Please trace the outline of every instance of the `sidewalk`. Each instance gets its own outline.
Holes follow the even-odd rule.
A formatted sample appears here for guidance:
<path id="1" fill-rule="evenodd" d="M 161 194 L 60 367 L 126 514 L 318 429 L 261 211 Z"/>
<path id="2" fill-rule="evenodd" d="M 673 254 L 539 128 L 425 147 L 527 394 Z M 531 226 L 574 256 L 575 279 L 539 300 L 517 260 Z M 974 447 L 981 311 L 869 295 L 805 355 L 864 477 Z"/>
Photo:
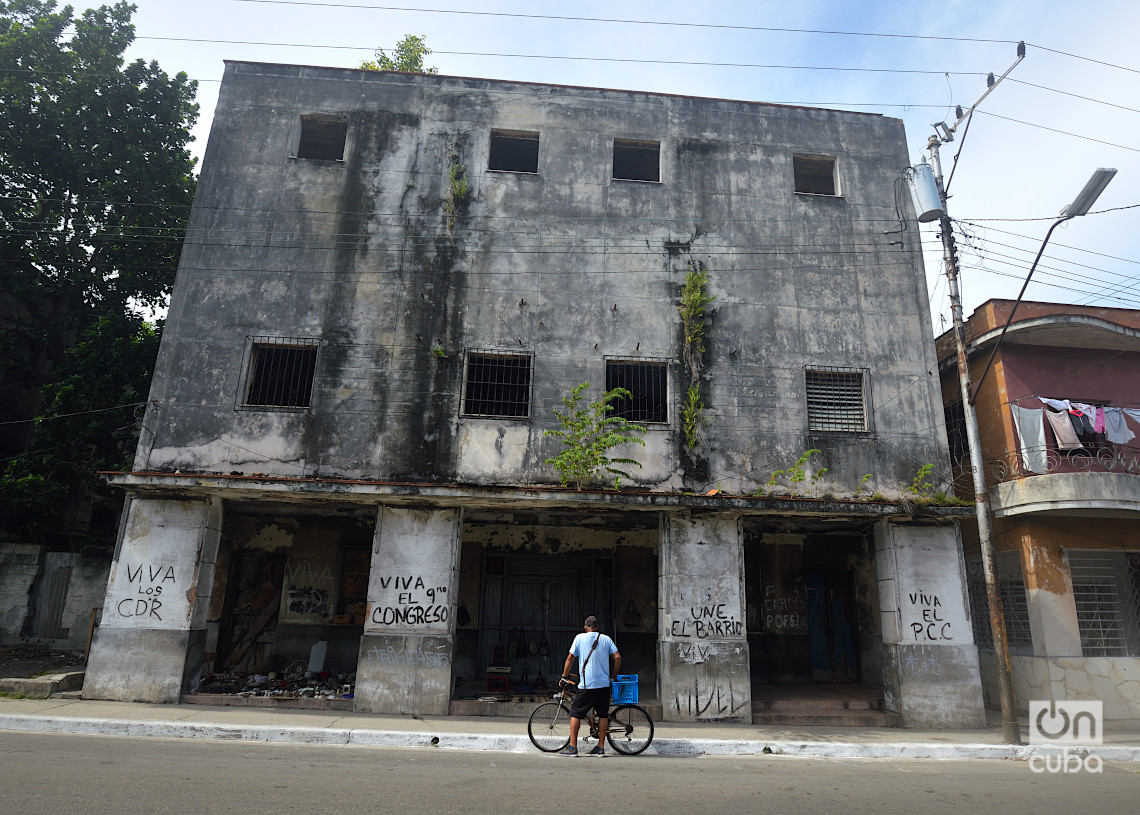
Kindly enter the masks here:
<path id="1" fill-rule="evenodd" d="M 0 698 L 0 731 L 5 730 L 362 746 L 412 747 L 519 752 L 537 752 L 526 735 L 525 718 L 388 715 L 333 711 L 287 710 L 91 701 L 64 697 L 41 699 Z M 809 757 L 848 758 L 1027 759 L 1034 755 L 1055 755 L 1064 751 L 1057 747 L 1002 744 L 1000 728 L 966 731 L 815 727 L 786 728 L 735 724 L 656 722 L 654 741 L 644 755 L 687 756 L 776 754 Z M 1121 732 L 1109 722 L 1103 746 L 1089 749 L 1104 760 L 1140 762 L 1140 731 Z"/>

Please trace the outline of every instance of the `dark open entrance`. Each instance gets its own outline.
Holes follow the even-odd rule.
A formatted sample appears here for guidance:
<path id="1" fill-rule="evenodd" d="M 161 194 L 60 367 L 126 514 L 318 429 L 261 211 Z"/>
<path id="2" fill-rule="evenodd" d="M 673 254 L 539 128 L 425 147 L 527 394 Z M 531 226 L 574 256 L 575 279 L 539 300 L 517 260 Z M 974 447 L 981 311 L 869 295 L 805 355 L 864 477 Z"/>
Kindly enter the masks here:
<path id="1" fill-rule="evenodd" d="M 287 706 L 311 701 L 316 706 L 351 706 L 364 619 L 375 514 L 352 509 L 315 514 L 296 507 L 259 505 L 257 514 L 244 514 L 240 504 L 227 509 L 207 621 L 208 631 L 204 669 L 197 696 L 267 697 Z"/>
<path id="2" fill-rule="evenodd" d="M 459 601 L 456 620 L 453 699 L 460 703 L 491 697 L 501 701 L 526 702 L 556 684 L 573 638 L 582 631 L 583 618 L 591 614 L 599 616 L 602 631 L 614 638 L 623 656 L 622 674 L 637 674 L 645 693 L 656 694 L 658 524 L 655 514 L 635 515 L 473 511 L 465 513 L 461 551 Z"/>
<path id="3" fill-rule="evenodd" d="M 861 533 L 838 530 L 824 534 L 766 533 L 759 531 L 746 537 L 745 550 L 749 613 L 749 640 L 753 683 L 851 683 L 880 681 L 873 669 L 864 671 L 863 660 L 869 649 L 877 650 L 877 610 L 871 599 L 868 584 L 873 582 L 867 542 Z"/>

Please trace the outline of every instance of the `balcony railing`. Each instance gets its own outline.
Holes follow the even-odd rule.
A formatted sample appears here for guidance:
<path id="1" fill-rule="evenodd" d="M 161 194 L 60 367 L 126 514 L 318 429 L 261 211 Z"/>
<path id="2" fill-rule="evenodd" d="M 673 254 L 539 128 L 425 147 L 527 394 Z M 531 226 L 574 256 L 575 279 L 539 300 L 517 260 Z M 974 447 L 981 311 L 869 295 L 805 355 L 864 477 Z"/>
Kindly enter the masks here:
<path id="1" fill-rule="evenodd" d="M 1008 451 L 997 457 L 989 459 L 987 463 L 987 481 L 994 483 L 1046 474 L 1072 472 L 1113 472 L 1140 476 L 1140 447 L 1110 444 L 1099 448 L 1086 447 L 1073 450 L 1061 451 L 1053 448 L 1028 450 L 1031 459 L 1035 456 L 1043 458 L 1044 472 L 1035 472 L 1026 466 L 1023 451 Z"/>

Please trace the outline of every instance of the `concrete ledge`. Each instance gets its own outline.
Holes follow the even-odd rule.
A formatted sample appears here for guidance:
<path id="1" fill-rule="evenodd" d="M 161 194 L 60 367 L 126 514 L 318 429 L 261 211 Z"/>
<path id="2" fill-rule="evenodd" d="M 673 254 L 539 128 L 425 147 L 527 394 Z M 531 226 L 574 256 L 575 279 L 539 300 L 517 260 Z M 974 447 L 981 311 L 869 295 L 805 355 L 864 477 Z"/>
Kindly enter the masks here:
<path id="1" fill-rule="evenodd" d="M 521 753 L 536 751 L 525 734 L 492 734 L 377 730 L 348 728 L 286 727 L 188 722 L 127 720 L 0 714 L 0 730 L 168 738 L 183 738 L 257 742 L 492 751 Z M 1035 756 L 1095 755 L 1106 761 L 1140 763 L 1140 746 L 1109 745 L 1086 748 L 1066 748 L 1029 745 L 995 745 L 987 744 L 828 742 L 657 738 L 644 755 L 695 757 L 705 755 L 773 755 L 839 759 L 858 758 L 967 760 L 988 759 L 1027 760 Z"/>
<path id="2" fill-rule="evenodd" d="M 0 678 L 0 692 L 20 695 L 37 698 L 45 698 L 57 693 L 81 689 L 83 685 L 85 673 L 80 671 L 43 676 L 32 678 Z"/>

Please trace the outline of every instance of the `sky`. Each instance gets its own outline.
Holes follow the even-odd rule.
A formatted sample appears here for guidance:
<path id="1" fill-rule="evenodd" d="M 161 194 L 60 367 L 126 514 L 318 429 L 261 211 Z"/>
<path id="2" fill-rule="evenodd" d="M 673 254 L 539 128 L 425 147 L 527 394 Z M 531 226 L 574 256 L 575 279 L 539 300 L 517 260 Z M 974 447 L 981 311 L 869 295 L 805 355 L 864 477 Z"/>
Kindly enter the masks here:
<path id="1" fill-rule="evenodd" d="M 339 0 L 136 0 L 136 40 L 127 57 L 157 61 L 167 73 L 184 72 L 197 81 L 200 115 L 191 152 L 202 157 L 226 59 L 356 68 L 377 46 L 390 49 L 406 34 L 424 35 L 434 52 L 426 61 L 442 74 L 635 90 L 876 112 L 904 120 L 912 163 L 921 161 L 935 122 L 954 123 L 954 105 L 969 109 L 986 90 L 986 74 L 1002 75 L 1016 61 L 1016 42 L 1027 43 L 1026 57 L 978 107 L 964 139 L 964 123 L 941 154 L 950 185 L 949 213 L 959 222 L 961 285 L 966 314 L 991 297 L 1015 298 L 1050 225 L 1099 166 L 1120 170 L 1089 214 L 1056 229 L 1025 295 L 1027 299 L 1140 309 L 1140 62 L 1133 45 L 1140 26 L 1140 2 L 1117 0 L 1080 4 L 1050 0 L 946 0 L 940 3 L 820 0 L 684 3 L 669 0 L 560 3 L 510 0 Z M 936 226 L 922 227 L 933 329 L 938 334 L 950 324 L 949 304 Z"/>

